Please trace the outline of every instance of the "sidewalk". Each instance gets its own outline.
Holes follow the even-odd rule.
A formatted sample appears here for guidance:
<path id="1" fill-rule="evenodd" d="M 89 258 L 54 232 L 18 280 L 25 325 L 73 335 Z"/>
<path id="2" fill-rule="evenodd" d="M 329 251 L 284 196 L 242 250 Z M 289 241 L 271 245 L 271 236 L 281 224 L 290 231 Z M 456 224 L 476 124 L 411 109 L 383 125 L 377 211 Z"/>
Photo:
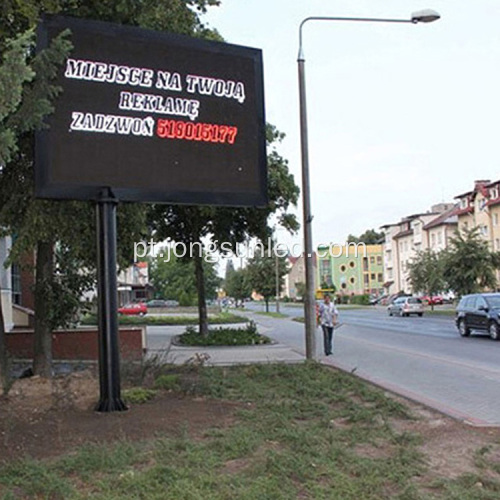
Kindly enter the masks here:
<path id="1" fill-rule="evenodd" d="M 299 363 L 305 361 L 305 356 L 285 344 L 277 343 L 268 345 L 240 346 L 228 347 L 224 346 L 216 347 L 189 347 L 172 344 L 172 340 L 186 330 L 184 326 L 159 326 L 157 327 L 148 327 L 147 336 L 148 340 L 147 351 L 149 357 L 158 356 L 162 362 L 181 365 L 187 363 L 202 364 L 209 366 L 224 366 L 244 364 L 267 363 L 277 362 L 282 363 Z M 223 325 L 230 327 L 243 325 Z"/>

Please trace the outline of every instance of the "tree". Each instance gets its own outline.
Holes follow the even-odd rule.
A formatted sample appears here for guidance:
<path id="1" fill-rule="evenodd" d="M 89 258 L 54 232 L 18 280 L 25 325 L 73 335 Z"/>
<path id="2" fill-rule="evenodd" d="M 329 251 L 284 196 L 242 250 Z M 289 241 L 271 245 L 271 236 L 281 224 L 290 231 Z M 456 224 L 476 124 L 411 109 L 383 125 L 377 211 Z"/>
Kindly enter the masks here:
<path id="1" fill-rule="evenodd" d="M 465 230 L 461 232 L 455 232 L 455 236 L 450 239 L 450 245 L 444 252 L 444 277 L 450 289 L 460 296 L 481 291 L 484 289 L 495 289 L 497 285 L 497 281 L 495 275 L 495 270 L 499 268 L 499 254 L 489 251 L 488 244 L 480 235 L 478 227 L 469 230 Z"/>
<path id="2" fill-rule="evenodd" d="M 227 295 L 235 299 L 237 304 L 252 295 L 252 287 L 249 281 L 248 272 L 246 268 L 242 268 L 237 270 L 231 270 L 226 275 L 224 286 Z"/>
<path id="3" fill-rule="evenodd" d="M 306 292 L 306 287 L 305 282 L 296 282 L 295 285 L 297 293 L 297 297 L 300 297 L 301 300 L 305 300 L 304 299 Z"/>
<path id="4" fill-rule="evenodd" d="M 442 291 L 446 286 L 443 274 L 444 270 L 443 266 L 444 262 L 440 254 L 429 249 L 424 251 L 419 252 L 412 262 L 409 263 L 409 278 L 414 292 L 422 292 L 430 297 Z M 433 309 L 433 304 L 431 301 L 431 308 Z"/>
<path id="5" fill-rule="evenodd" d="M 67 32 L 54 40 L 48 49 L 35 55 L 32 30 L 42 13 L 62 14 L 76 17 L 98 19 L 198 36 L 218 37 L 216 31 L 205 29 L 198 16 L 210 5 L 218 5 L 218 0 L 146 0 L 139 2 L 125 2 L 85 0 L 78 2 L 63 0 L 30 0 L 15 2 L 8 0 L 2 4 L 0 15 L 0 54 L 9 68 L 10 82 L 3 77 L 7 84 L 0 88 L 0 100 L 9 103 L 5 112 L 0 111 L 0 192 L 0 226 L 17 235 L 11 256 L 13 262 L 28 251 L 36 251 L 35 316 L 35 352 L 34 372 L 47 377 L 51 375 L 51 331 L 58 318 L 73 316 L 74 311 L 68 309 L 65 314 L 53 314 L 62 305 L 75 304 L 74 300 L 61 301 L 57 295 L 61 283 L 78 286 L 71 290 L 74 296 L 81 292 L 81 283 L 62 266 L 54 249 L 59 247 L 74 262 L 80 264 L 78 272 L 87 271 L 91 277 L 95 267 L 94 214 L 92 204 L 67 202 L 61 203 L 35 200 L 33 194 L 33 131 L 41 126 L 43 117 L 52 111 L 52 101 L 60 90 L 51 83 L 59 66 L 69 52 L 71 46 Z M 144 210 L 136 205 L 124 204 L 119 207 L 118 222 L 118 242 L 123 252 L 120 262 L 131 262 L 132 244 L 125 246 L 124 242 L 137 241 L 143 225 Z M 17 51 L 11 61 L 7 57 L 11 46 L 10 37 L 17 41 Z M 120 218 L 127 220 L 127 225 L 120 225 Z"/>
<path id="6" fill-rule="evenodd" d="M 241 208 L 152 205 L 148 215 L 148 223 L 155 238 L 160 241 L 169 239 L 183 244 L 188 248 L 196 248 L 196 251 L 191 253 L 191 257 L 194 261 L 197 285 L 200 333 L 204 336 L 208 336 L 208 328 L 201 251 L 202 242 L 208 240 L 213 247 L 226 252 L 228 246 L 235 249 L 237 244 L 247 241 L 253 236 L 265 241 L 273 232 L 268 225 L 268 219 L 271 214 L 275 215 L 280 225 L 291 231 L 298 230 L 298 223 L 294 214 L 289 213 L 288 209 L 297 202 L 299 191 L 289 170 L 287 161 L 279 155 L 275 147 L 285 136 L 269 123 L 266 128 L 267 143 L 270 150 L 267 160 L 268 176 L 268 189 L 269 205 L 263 208 Z"/>
<path id="7" fill-rule="evenodd" d="M 380 233 L 373 229 L 368 229 L 358 237 L 351 234 L 348 235 L 347 240 L 350 243 L 364 243 L 367 245 L 371 245 L 380 244 L 384 241 L 385 235 L 381 231 Z"/>
<path id="8" fill-rule="evenodd" d="M 189 259 L 180 259 L 170 254 L 169 258 L 153 257 L 149 259 L 150 264 L 149 268 L 150 270 L 149 277 L 155 289 L 155 296 L 167 299 L 174 299 L 185 303 L 180 305 L 194 305 L 196 302 L 197 292 L 194 268 L 194 262 Z M 217 295 L 217 290 L 221 281 L 217 274 L 214 262 L 210 262 L 205 254 L 203 262 L 206 296 L 210 299 L 215 299 Z"/>
<path id="9" fill-rule="evenodd" d="M 248 282 L 255 291 L 263 296 L 266 304 L 266 312 L 269 312 L 269 299 L 274 296 L 281 290 L 284 284 L 284 277 L 288 272 L 288 260 L 284 257 L 280 257 L 276 255 L 276 249 L 273 247 L 265 249 L 259 246 L 253 257 L 249 260 L 247 268 L 248 276 Z M 277 290 L 276 283 L 276 273 L 278 276 L 279 290 Z"/>

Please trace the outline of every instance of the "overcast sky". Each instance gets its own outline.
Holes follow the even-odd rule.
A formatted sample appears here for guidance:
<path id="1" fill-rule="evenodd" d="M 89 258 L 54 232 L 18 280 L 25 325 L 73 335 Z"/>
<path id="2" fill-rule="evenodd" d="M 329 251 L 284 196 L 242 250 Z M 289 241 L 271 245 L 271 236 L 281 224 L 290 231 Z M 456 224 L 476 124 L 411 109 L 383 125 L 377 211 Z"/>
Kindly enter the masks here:
<path id="1" fill-rule="evenodd" d="M 327 16 L 409 18 L 412 12 L 426 8 L 437 10 L 443 18 L 432 24 L 377 24 L 329 22 L 312 22 L 305 25 L 303 34 L 307 85 L 311 187 L 314 244 L 345 241 L 348 234 L 360 234 L 366 229 L 397 221 L 405 215 L 428 210 L 432 204 L 452 200 L 454 196 L 471 189 L 475 179 L 500 179 L 500 0 L 222 0 L 222 6 L 210 10 L 204 21 L 219 31 L 228 42 L 263 49 L 266 119 L 287 135 L 279 150 L 288 161 L 297 183 L 301 184 L 297 61 L 299 23 L 307 16 Z"/>

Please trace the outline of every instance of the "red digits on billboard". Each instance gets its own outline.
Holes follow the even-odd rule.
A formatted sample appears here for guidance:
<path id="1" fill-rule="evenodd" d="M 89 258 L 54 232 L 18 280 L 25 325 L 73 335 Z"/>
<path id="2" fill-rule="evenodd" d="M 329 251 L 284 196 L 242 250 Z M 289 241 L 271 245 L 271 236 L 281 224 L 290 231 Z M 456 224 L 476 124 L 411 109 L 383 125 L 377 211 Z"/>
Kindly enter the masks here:
<path id="1" fill-rule="evenodd" d="M 158 119 L 157 124 L 156 133 L 158 137 L 168 139 L 179 139 L 218 143 L 234 144 L 239 129 L 235 126 L 201 123 L 196 123 L 177 120 Z"/>

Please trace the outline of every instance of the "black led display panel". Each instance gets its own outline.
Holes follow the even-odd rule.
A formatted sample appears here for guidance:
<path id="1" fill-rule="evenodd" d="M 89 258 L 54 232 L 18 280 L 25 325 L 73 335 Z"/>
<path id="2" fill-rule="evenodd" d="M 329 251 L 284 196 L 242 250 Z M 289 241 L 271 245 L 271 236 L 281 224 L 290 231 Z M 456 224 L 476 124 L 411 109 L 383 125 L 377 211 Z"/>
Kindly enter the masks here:
<path id="1" fill-rule="evenodd" d="M 37 196 L 41 198 L 95 200 L 103 188 L 110 188 L 118 200 L 128 201 L 245 206 L 261 206 L 267 203 L 267 178 L 262 63 L 261 50 L 120 25 L 48 15 L 41 21 L 38 31 L 38 51 L 44 48 L 63 30 L 70 29 L 73 49 L 60 70 L 57 82 L 63 90 L 55 103 L 55 111 L 47 120 L 49 127 L 37 134 L 35 175 Z"/>

